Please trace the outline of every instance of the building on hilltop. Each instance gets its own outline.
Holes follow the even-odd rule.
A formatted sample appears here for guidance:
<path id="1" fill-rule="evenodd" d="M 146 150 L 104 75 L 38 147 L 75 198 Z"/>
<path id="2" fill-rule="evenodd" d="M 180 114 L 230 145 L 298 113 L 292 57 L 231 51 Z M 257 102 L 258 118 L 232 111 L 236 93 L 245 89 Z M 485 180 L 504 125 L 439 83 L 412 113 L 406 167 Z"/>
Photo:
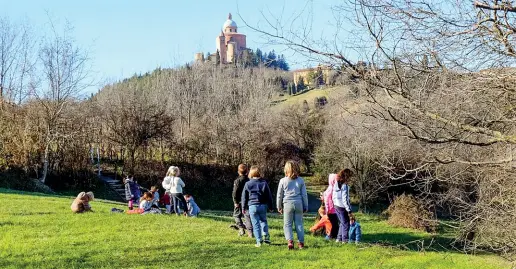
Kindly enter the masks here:
<path id="1" fill-rule="evenodd" d="M 217 57 L 217 53 L 210 54 L 208 58 L 205 60 L 202 53 L 197 53 L 194 58 L 196 62 L 207 60 L 212 62 L 218 61 L 222 64 L 234 63 L 238 57 L 240 57 L 244 50 L 248 50 L 246 46 L 246 35 L 238 33 L 238 28 L 236 22 L 232 20 L 232 16 L 229 12 L 228 18 L 223 25 L 222 29 L 220 33 L 216 38 L 216 45 L 217 51 L 219 55 Z M 215 58 L 219 58 L 218 60 Z"/>
<path id="2" fill-rule="evenodd" d="M 293 76 L 293 80 L 296 88 L 296 90 L 301 82 L 304 85 L 313 85 L 315 81 L 319 82 L 315 86 L 321 85 L 325 85 L 329 84 L 330 76 L 330 72 L 334 69 L 329 66 L 323 66 L 319 65 L 319 66 L 312 68 L 299 69 L 292 71 Z"/>

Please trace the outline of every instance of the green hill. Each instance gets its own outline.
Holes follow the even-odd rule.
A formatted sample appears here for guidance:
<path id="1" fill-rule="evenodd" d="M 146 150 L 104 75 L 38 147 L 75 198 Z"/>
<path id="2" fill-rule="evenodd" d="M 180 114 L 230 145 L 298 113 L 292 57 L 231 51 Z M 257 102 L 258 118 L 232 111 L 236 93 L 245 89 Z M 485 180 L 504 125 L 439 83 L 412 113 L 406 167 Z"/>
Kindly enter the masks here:
<path id="1" fill-rule="evenodd" d="M 389 227 L 386 222 L 368 215 L 357 214 L 363 228 L 363 243 L 359 245 L 338 245 L 318 237 L 308 236 L 306 240 L 307 248 L 303 250 L 288 251 L 283 237 L 282 222 L 278 214 L 269 214 L 272 241 L 272 245 L 255 248 L 252 239 L 237 236 L 235 231 L 226 227 L 233 221 L 229 212 L 202 212 L 201 218 L 189 218 L 166 215 L 131 215 L 110 213 L 111 207 L 124 208 L 123 204 L 104 201 L 93 201 L 92 206 L 95 212 L 86 214 L 72 214 L 70 210 L 71 197 L 50 196 L 0 189 L 0 268 L 228 268 L 447 268 L 509 268 L 510 264 L 493 255 L 472 256 L 445 250 L 436 250 L 417 251 L 418 247 L 426 245 L 431 241 L 431 235 L 410 230 Z M 305 221 L 305 231 L 313 222 L 313 216 L 306 216 Z M 406 243 L 403 249 L 388 245 Z"/>

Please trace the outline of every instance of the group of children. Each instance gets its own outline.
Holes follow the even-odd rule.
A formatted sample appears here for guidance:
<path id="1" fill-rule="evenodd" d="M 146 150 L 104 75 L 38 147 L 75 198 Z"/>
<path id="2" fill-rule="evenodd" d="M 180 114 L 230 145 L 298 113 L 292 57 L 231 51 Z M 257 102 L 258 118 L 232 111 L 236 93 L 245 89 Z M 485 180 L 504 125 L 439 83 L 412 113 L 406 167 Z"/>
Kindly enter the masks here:
<path id="1" fill-rule="evenodd" d="M 246 164 L 239 164 L 238 169 L 238 178 L 234 181 L 233 196 L 235 225 L 230 226 L 239 230 L 240 237 L 246 234 L 250 238 L 254 237 L 256 241 L 256 247 L 260 247 L 264 243 L 270 245 L 271 241 L 267 219 L 267 211 L 273 211 L 273 200 L 271 191 L 258 166 L 251 166 L 248 171 Z M 309 230 L 314 233 L 318 230 L 325 229 L 325 236 L 327 240 L 334 239 L 340 243 L 355 242 L 359 243 L 361 235 L 361 227 L 354 217 L 349 199 L 349 187 L 347 183 L 352 174 L 351 170 L 345 169 L 336 174 L 329 174 L 329 185 L 325 192 L 321 194 L 322 204 L 318 211 L 320 220 Z M 193 217 L 198 217 L 200 210 L 193 197 L 187 194 L 182 195 L 185 184 L 179 176 L 181 171 L 175 166 L 170 166 L 162 183 L 166 193 L 160 198 L 157 186 L 153 186 L 141 196 L 141 188 L 130 174 L 124 180 L 126 197 L 129 210 L 124 211 L 128 214 L 143 214 L 156 213 L 160 215 L 162 206 L 166 207 L 166 212 Z M 305 182 L 300 176 L 300 168 L 298 163 L 294 161 L 287 161 L 284 168 L 285 177 L 280 180 L 278 187 L 276 204 L 279 213 L 283 215 L 285 240 L 286 238 L 289 251 L 294 248 L 293 237 L 293 228 L 297 234 L 298 248 L 304 249 L 304 234 L 303 215 L 308 209 L 308 200 Z M 81 192 L 74 201 L 72 205 L 72 211 L 78 213 L 92 211 L 88 201 L 93 200 L 93 193 L 87 193 Z M 124 212 L 117 208 L 115 212 Z"/>
<path id="2" fill-rule="evenodd" d="M 235 225 L 230 226 L 238 229 L 240 236 L 245 235 L 246 229 L 248 237 L 255 237 L 257 247 L 261 247 L 262 243 L 270 244 L 270 235 L 266 216 L 267 210 L 272 210 L 272 197 L 270 189 L 266 181 L 262 178 L 258 166 L 252 166 L 247 176 L 247 166 L 241 164 L 238 168 L 239 177 L 234 181 L 233 193 Z M 347 182 L 352 175 L 351 170 L 345 169 L 336 174 L 330 174 L 329 179 L 329 185 L 321 199 L 323 203 L 318 211 L 320 219 L 310 230 L 315 233 L 318 229 L 326 228 L 326 240 L 335 239 L 338 243 L 360 242 L 361 228 L 353 215 L 349 198 L 349 189 Z M 303 215 L 308 209 L 308 203 L 306 187 L 303 179 L 299 176 L 300 172 L 299 163 L 292 161 L 287 161 L 284 168 L 285 177 L 280 180 L 276 198 L 278 212 L 283 215 L 284 225 L 284 233 L 289 251 L 294 248 L 293 235 L 293 227 L 296 231 L 298 242 L 298 248 L 304 249 L 304 236 Z"/>
<path id="3" fill-rule="evenodd" d="M 124 180 L 126 199 L 128 202 L 128 209 L 127 214 L 161 214 L 162 212 L 161 208 L 165 207 L 165 212 L 169 214 L 173 212 L 178 215 L 184 214 L 185 216 L 196 217 L 200 214 L 200 209 L 191 195 L 187 194 L 183 195 L 182 189 L 185 185 L 181 178 L 179 178 L 179 168 L 175 166 L 171 166 L 168 170 L 166 176 L 163 181 L 162 185 L 165 190 L 165 194 L 161 198 L 157 187 L 153 186 L 140 197 L 141 191 L 143 188 L 135 181 L 131 175 L 126 176 Z M 134 208 L 134 203 L 138 203 L 138 208 Z"/>

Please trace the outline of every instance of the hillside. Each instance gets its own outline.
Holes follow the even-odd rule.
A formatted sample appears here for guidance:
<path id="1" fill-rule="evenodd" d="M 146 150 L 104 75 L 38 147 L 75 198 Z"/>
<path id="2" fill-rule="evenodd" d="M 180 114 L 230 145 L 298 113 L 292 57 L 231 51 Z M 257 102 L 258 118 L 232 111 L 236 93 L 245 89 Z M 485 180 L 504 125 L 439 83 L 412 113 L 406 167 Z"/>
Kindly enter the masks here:
<path id="1" fill-rule="evenodd" d="M 358 214 L 363 230 L 363 243 L 359 245 L 341 245 L 311 236 L 306 239 L 307 249 L 288 252 L 282 236 L 282 222 L 278 214 L 268 214 L 273 245 L 255 248 L 251 239 L 236 237 L 236 232 L 227 228 L 232 221 L 229 212 L 202 212 L 202 217 L 195 219 L 165 215 L 130 215 L 109 213 L 112 207 L 125 208 L 122 204 L 103 201 L 91 202 L 95 213 L 73 215 L 69 208 L 72 199 L 68 197 L 51 196 L 0 189 L 0 268 L 206 268 L 344 268 L 510 268 L 510 264 L 495 256 L 488 255 L 476 256 L 462 254 L 446 250 L 415 251 L 422 245 L 427 245 L 431 238 L 430 234 L 389 227 L 385 222 L 373 216 Z M 306 216 L 305 221 L 305 231 L 313 223 L 313 216 Z M 387 246 L 395 243 L 405 243 L 404 249 Z"/>
<path id="2" fill-rule="evenodd" d="M 302 104 L 305 99 L 309 104 L 309 105 L 313 105 L 314 99 L 318 97 L 323 97 L 330 98 L 333 96 L 343 94 L 346 92 L 346 88 L 343 86 L 338 86 L 336 87 L 326 87 L 319 89 L 315 89 L 304 91 L 292 96 L 287 95 L 278 97 L 277 99 L 273 101 L 276 105 L 277 103 L 279 107 L 282 107 L 297 104 Z"/>

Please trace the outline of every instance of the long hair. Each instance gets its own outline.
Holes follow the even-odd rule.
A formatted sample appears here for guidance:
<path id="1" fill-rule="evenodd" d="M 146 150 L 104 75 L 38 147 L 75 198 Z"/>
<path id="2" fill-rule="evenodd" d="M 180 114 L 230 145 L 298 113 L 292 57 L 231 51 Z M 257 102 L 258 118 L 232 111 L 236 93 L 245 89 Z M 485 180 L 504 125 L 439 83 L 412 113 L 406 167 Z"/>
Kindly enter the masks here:
<path id="1" fill-rule="evenodd" d="M 170 166 L 166 174 L 166 176 L 171 177 L 175 177 L 179 175 L 179 168 L 175 166 Z"/>
<path id="2" fill-rule="evenodd" d="M 290 160 L 285 163 L 284 170 L 285 176 L 290 178 L 291 179 L 295 179 L 298 177 L 299 177 L 300 172 L 300 168 L 298 163 L 296 161 Z"/>

